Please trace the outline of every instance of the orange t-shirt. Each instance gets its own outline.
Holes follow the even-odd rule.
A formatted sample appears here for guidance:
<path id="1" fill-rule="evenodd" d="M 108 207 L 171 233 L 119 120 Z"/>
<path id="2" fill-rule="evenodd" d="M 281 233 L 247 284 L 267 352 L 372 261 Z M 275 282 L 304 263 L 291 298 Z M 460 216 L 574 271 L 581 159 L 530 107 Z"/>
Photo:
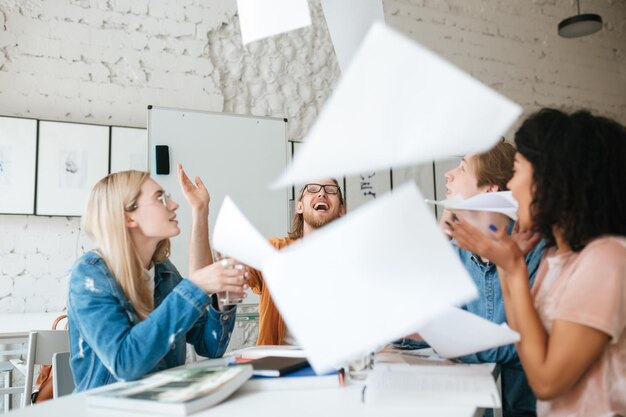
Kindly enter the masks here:
<path id="1" fill-rule="evenodd" d="M 554 320 L 561 320 L 576 323 L 599 330 L 610 336 L 610 342 L 598 358 L 585 372 L 577 383 L 566 393 L 551 401 L 538 401 L 537 412 L 539 416 L 603 416 L 626 415 L 626 238 L 604 237 L 592 241 L 581 252 L 555 255 L 553 249 L 547 252 L 538 272 L 535 284 L 532 289 L 535 307 L 547 332 L 551 333 Z"/>
<path id="2" fill-rule="evenodd" d="M 257 345 L 279 345 L 283 344 L 285 336 L 286 328 L 285 324 L 274 303 L 260 271 L 256 270 L 251 270 L 247 280 L 248 284 L 254 293 L 258 294 L 260 298 L 259 303 L 259 333 Z M 269 243 L 280 250 L 296 241 L 296 240 L 287 237 L 285 238 L 273 238 L 269 239 Z"/>

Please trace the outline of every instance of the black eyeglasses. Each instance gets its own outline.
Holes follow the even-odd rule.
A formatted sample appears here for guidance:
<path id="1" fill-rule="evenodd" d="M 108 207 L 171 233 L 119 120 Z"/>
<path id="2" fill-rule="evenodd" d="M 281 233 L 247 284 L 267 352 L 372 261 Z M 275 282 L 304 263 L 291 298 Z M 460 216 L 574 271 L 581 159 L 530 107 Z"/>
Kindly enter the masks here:
<path id="1" fill-rule="evenodd" d="M 318 193 L 323 188 L 325 193 L 331 195 L 335 195 L 339 193 L 339 186 L 335 185 L 327 185 L 311 183 L 312 184 L 307 184 L 303 187 L 305 192 L 314 193 Z"/>

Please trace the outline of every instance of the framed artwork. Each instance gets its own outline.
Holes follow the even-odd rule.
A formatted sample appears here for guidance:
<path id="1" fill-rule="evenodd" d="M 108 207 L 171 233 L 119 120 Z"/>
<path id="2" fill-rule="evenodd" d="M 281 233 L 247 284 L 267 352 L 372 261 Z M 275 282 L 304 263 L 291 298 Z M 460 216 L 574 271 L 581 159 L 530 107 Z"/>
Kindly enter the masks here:
<path id="1" fill-rule="evenodd" d="M 148 137 L 146 129 L 121 127 L 111 127 L 111 173 L 128 170 L 148 171 Z"/>
<path id="2" fill-rule="evenodd" d="M 348 212 L 353 210 L 366 203 L 391 190 L 391 170 L 386 170 L 382 171 L 375 171 L 363 173 L 356 175 L 349 176 L 345 178 L 345 195 Z"/>
<path id="3" fill-rule="evenodd" d="M 37 166 L 37 182 L 36 215 L 43 215 L 82 216 L 90 190 L 96 182 L 108 174 L 109 158 L 109 126 L 103 126 L 58 122 L 41 121 L 39 125 L 38 157 Z"/>
<path id="4" fill-rule="evenodd" d="M 37 149 L 37 120 L 6 117 L 0 117 L 0 195 L 4 196 L 0 200 L 0 213 L 9 214 L 34 214 L 35 200 L 35 173 Z"/>

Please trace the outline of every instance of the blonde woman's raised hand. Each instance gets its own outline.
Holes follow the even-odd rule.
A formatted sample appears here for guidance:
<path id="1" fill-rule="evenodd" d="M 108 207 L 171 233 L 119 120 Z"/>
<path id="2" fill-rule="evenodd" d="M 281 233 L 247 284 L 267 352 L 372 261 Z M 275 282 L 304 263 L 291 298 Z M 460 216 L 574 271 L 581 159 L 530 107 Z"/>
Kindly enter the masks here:
<path id="1" fill-rule="evenodd" d="M 199 269 L 192 274 L 189 279 L 196 285 L 208 294 L 228 292 L 241 294 L 247 289 L 246 278 L 248 273 L 245 266 L 230 258 L 225 258 L 221 260 Z"/>
<path id="2" fill-rule="evenodd" d="M 188 204 L 194 209 L 208 209 L 210 198 L 209 193 L 199 176 L 195 176 L 195 184 L 192 182 L 185 172 L 181 164 L 178 164 L 178 177 L 181 190 Z"/>

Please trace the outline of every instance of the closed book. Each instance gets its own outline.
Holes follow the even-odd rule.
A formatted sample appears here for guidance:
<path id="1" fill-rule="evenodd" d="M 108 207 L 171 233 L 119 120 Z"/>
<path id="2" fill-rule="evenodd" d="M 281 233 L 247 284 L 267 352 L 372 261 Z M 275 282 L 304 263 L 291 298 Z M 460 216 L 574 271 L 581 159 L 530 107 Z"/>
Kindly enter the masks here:
<path id="1" fill-rule="evenodd" d="M 191 368 L 173 369 L 157 373 L 141 380 L 114 386 L 107 390 L 98 390 L 87 394 L 87 405 L 91 407 L 130 411 L 138 413 L 184 416 L 212 406 L 226 399 L 252 376 L 252 367 L 248 365 L 213 367 L 195 366 Z"/>
<path id="2" fill-rule="evenodd" d="M 241 387 L 241 391 L 256 391 L 287 390 L 310 389 L 340 388 L 342 384 L 339 371 L 334 371 L 323 374 L 316 374 L 310 366 L 306 367 L 283 376 L 279 378 L 273 377 L 254 376 Z"/>
<path id="3" fill-rule="evenodd" d="M 253 374 L 256 376 L 277 377 L 282 376 L 306 367 L 310 365 L 309 364 L 306 358 L 293 358 L 287 357 L 268 356 L 248 362 L 253 366 Z"/>

